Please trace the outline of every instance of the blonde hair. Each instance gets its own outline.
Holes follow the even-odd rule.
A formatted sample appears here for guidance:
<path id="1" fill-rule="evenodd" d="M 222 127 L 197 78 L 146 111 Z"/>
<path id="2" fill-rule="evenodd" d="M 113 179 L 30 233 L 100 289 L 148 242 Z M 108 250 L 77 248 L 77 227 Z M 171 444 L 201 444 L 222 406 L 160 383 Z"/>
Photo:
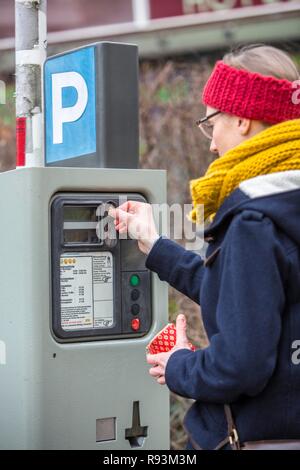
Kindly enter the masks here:
<path id="1" fill-rule="evenodd" d="M 226 54 L 223 58 L 223 62 L 235 68 L 259 73 L 263 75 L 270 76 L 280 79 L 286 79 L 292 82 L 299 79 L 299 73 L 295 64 L 288 54 L 277 48 L 263 44 L 254 44 L 246 46 L 240 47 Z"/>

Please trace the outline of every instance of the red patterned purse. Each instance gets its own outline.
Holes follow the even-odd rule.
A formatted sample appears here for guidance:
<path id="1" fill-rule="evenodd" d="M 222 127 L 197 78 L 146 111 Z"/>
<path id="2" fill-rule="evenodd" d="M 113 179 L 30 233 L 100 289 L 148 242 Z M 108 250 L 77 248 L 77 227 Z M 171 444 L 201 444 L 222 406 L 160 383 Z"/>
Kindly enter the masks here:
<path id="1" fill-rule="evenodd" d="M 169 351 L 175 347 L 176 343 L 176 326 L 172 323 L 168 323 L 163 329 L 158 332 L 147 346 L 146 349 L 147 353 L 156 354 Z M 195 351 L 196 347 L 189 342 L 189 346 L 191 350 Z"/>

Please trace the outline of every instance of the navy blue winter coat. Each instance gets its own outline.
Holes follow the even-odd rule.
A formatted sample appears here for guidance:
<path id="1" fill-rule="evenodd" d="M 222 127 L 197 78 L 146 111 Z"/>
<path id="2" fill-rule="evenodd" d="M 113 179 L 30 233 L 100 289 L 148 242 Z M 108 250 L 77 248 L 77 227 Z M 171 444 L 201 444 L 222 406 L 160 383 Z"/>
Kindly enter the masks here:
<path id="1" fill-rule="evenodd" d="M 201 305 L 204 325 L 211 344 L 207 348 L 192 352 L 186 349 L 176 351 L 169 359 L 166 370 L 166 384 L 176 394 L 196 400 L 185 417 L 184 426 L 191 440 L 203 449 L 212 449 L 228 435 L 223 405 L 230 402 L 241 442 L 251 440 L 300 438 L 300 366 L 296 348 L 300 337 L 300 169 L 261 176 L 244 181 L 223 203 L 211 225 L 205 231 L 206 240 L 210 239 L 206 254 L 207 263 L 197 254 L 164 237 L 160 237 L 151 250 L 146 261 L 147 267 L 158 274 L 159 278 Z"/>

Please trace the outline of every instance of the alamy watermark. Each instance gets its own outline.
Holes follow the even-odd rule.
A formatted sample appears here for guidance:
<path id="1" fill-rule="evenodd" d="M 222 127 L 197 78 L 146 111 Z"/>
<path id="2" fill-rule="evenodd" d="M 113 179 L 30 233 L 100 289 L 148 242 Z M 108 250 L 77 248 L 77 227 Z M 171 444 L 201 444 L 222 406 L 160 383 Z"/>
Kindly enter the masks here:
<path id="1" fill-rule="evenodd" d="M 138 240 L 151 240 L 155 234 L 160 234 L 176 240 L 182 241 L 184 246 L 187 250 L 200 251 L 204 246 L 204 223 L 195 223 L 188 219 L 188 215 L 194 207 L 190 204 L 174 204 L 170 205 L 165 203 L 159 204 L 151 204 L 132 201 L 128 201 L 126 196 L 120 196 L 117 207 L 111 203 L 107 203 L 99 205 L 96 211 L 97 220 L 96 227 L 96 232 L 98 239 L 108 245 L 116 243 L 117 237 L 122 240 L 130 238 Z M 117 219 L 120 227 L 116 229 L 109 211 L 111 207 L 120 209 L 119 216 Z M 197 218 L 204 221 L 204 206 L 200 204 L 197 208 Z"/>
<path id="2" fill-rule="evenodd" d="M 291 360 L 294 365 L 299 365 L 300 363 L 300 340 L 294 340 L 291 346 L 292 349 L 295 350 L 292 354 Z"/>

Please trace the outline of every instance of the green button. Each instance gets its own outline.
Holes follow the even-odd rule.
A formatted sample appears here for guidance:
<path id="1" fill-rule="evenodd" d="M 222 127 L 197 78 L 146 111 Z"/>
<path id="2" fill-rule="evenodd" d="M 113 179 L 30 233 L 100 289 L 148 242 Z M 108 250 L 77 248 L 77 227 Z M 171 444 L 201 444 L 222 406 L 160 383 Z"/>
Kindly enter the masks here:
<path id="1" fill-rule="evenodd" d="M 135 274 L 130 277 L 130 282 L 131 286 L 134 286 L 135 287 L 139 285 L 140 283 L 140 279 L 138 275 Z"/>

